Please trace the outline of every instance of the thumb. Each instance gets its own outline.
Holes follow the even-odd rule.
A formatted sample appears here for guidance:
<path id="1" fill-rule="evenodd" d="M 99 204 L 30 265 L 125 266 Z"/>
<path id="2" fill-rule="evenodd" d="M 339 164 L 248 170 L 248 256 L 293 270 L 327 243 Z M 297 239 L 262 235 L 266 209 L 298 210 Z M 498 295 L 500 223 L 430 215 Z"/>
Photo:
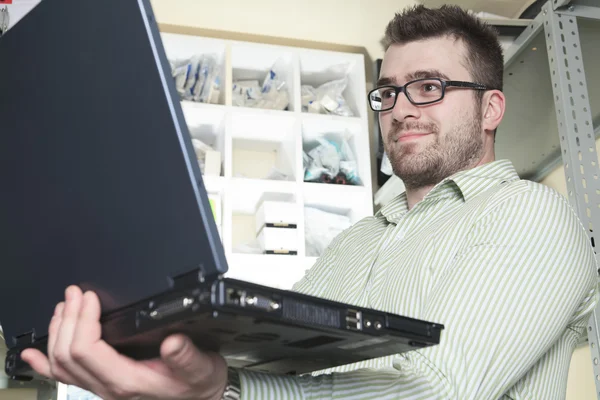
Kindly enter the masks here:
<path id="1" fill-rule="evenodd" d="M 222 383 L 225 387 L 227 379 L 227 367 L 225 361 L 217 354 L 207 353 L 199 350 L 187 336 L 177 334 L 169 337 L 164 341 L 161 347 L 161 356 L 165 364 L 172 372 L 176 376 L 192 386 L 214 385 L 218 387 Z"/>

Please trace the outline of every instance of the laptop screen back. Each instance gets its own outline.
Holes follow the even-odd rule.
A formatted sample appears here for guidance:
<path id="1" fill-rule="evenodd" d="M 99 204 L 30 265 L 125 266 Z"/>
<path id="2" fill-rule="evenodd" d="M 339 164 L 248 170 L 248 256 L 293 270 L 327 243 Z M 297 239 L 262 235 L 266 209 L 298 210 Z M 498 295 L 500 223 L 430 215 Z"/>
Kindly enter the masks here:
<path id="1" fill-rule="evenodd" d="M 0 266 L 0 320 L 9 346 L 13 345 L 11 337 L 33 330 L 38 337 L 44 336 L 55 304 L 64 298 L 64 290 L 70 283 L 94 290 L 100 295 L 104 313 L 168 289 L 170 277 L 199 268 L 209 275 L 227 271 L 226 262 L 189 136 L 148 0 L 114 2 L 108 9 L 94 0 L 55 0 L 42 2 L 0 39 Z"/>

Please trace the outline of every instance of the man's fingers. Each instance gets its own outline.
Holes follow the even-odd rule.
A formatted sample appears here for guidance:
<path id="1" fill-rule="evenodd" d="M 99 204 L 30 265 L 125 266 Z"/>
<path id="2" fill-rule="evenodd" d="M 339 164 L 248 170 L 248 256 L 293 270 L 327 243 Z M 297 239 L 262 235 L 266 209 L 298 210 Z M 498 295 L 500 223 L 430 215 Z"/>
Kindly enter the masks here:
<path id="1" fill-rule="evenodd" d="M 51 352 L 51 360 L 62 367 L 68 367 L 72 362 L 70 355 L 70 347 L 73 337 L 82 301 L 82 295 L 81 290 L 77 287 L 71 286 L 65 291 L 66 302 L 62 314 L 58 331 Z"/>
<path id="2" fill-rule="evenodd" d="M 53 375 L 50 367 L 50 363 L 47 357 L 40 351 L 36 349 L 31 348 L 29 349 L 25 349 L 21 354 L 21 358 L 31 366 L 34 371 L 41 375 L 51 379 L 55 379 Z"/>
<path id="3" fill-rule="evenodd" d="M 51 350 L 49 347 L 49 355 L 51 372 L 54 377 L 61 382 L 75 385 L 85 389 L 89 389 L 98 386 L 96 379 L 79 366 L 72 356 L 72 345 L 75 331 L 79 322 L 79 316 L 83 301 L 83 295 L 80 289 L 74 285 L 66 289 L 65 295 L 66 300 L 60 317 L 54 317 L 52 323 L 60 324 L 53 340 L 53 344 Z M 57 312 L 61 312 L 61 307 L 57 305 Z"/>
<path id="4" fill-rule="evenodd" d="M 50 322 L 49 327 L 48 341 L 47 350 L 50 357 L 54 356 L 53 355 L 54 348 L 60 327 L 65 304 L 64 302 L 61 302 L 56 306 L 54 314 Z"/>
<path id="5" fill-rule="evenodd" d="M 207 380 L 222 379 L 226 382 L 227 368 L 223 359 L 217 355 L 208 354 L 199 350 L 187 336 L 177 334 L 169 337 L 164 341 L 161 347 L 161 355 L 165 363 L 177 377 L 194 386 L 206 384 L 213 386 L 213 382 Z"/>
<path id="6" fill-rule="evenodd" d="M 78 322 L 74 330 L 73 339 L 71 345 L 71 350 L 72 354 L 75 358 L 84 357 L 88 354 L 90 348 L 101 339 L 101 325 L 100 321 L 101 313 L 101 306 L 98 298 L 96 294 L 92 292 L 86 292 L 82 298 L 82 304 L 78 316 Z"/>
<path id="7" fill-rule="evenodd" d="M 154 393 L 148 387 L 148 383 L 155 381 L 168 388 L 167 382 L 161 380 L 157 374 L 153 373 L 149 380 L 147 374 L 140 374 L 140 365 L 136 365 L 135 361 L 129 359 L 119 354 L 116 350 L 101 339 L 102 331 L 100 319 L 101 315 L 101 304 L 96 294 L 92 292 L 86 292 L 82 300 L 82 304 L 70 349 L 72 357 L 81 370 L 94 379 L 91 389 L 94 392 L 109 390 L 111 396 L 118 398 L 129 398 L 144 394 L 148 396 Z M 151 372 L 144 365 L 143 372 Z"/>

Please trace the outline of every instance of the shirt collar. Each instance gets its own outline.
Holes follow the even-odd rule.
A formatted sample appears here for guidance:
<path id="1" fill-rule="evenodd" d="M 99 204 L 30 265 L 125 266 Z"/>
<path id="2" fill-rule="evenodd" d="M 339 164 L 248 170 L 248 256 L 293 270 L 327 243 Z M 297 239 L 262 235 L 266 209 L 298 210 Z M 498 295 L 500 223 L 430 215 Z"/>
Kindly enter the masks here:
<path id="1" fill-rule="evenodd" d="M 425 197 L 422 201 L 430 201 L 436 199 L 452 197 L 459 195 L 465 201 L 474 198 L 488 189 L 502 182 L 514 181 L 520 179 L 512 163 L 508 160 L 498 160 L 470 169 L 459 172 L 445 179 L 436 185 Z M 408 212 L 408 205 L 406 192 L 403 192 L 379 210 L 376 216 L 382 216 L 391 222 L 395 222 L 402 216 Z"/>

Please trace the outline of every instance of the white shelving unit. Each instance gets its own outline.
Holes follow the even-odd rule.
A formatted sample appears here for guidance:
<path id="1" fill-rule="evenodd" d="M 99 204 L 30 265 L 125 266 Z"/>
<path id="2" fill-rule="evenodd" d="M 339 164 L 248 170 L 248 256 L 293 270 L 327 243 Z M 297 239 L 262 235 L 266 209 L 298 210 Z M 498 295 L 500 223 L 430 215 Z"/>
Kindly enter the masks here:
<path id="1" fill-rule="evenodd" d="M 306 246 L 304 209 L 308 206 L 346 216 L 351 224 L 373 213 L 365 71 L 363 55 L 233 41 L 163 32 L 162 36 L 167 56 L 170 60 L 187 59 L 195 55 L 213 54 L 219 62 L 221 75 L 221 90 L 217 105 L 182 100 L 182 105 L 191 136 L 199 139 L 221 152 L 222 166 L 220 176 L 204 176 L 204 182 L 208 192 L 220 195 L 222 212 L 221 234 L 230 270 L 229 276 L 281 288 L 291 288 L 316 261 L 316 257 L 307 256 Z M 262 199 L 282 200 L 294 203 L 300 217 L 297 229 L 298 237 L 298 255 L 273 255 L 244 253 L 239 247 L 256 239 L 255 214 Z M 315 147 L 317 137 L 332 134 L 339 138 L 346 138 L 356 158 L 360 185 L 344 185 L 304 182 L 303 151 Z M 233 83 L 240 80 L 258 80 L 260 85 L 276 61 L 282 68 L 279 72 L 285 81 L 289 99 L 288 109 L 284 111 L 235 106 L 232 94 Z M 301 85 L 317 86 L 344 76 L 348 83 L 343 95 L 354 115 L 350 117 L 309 113 L 302 110 Z M 267 179 L 273 168 L 286 175 L 287 179 Z"/>

